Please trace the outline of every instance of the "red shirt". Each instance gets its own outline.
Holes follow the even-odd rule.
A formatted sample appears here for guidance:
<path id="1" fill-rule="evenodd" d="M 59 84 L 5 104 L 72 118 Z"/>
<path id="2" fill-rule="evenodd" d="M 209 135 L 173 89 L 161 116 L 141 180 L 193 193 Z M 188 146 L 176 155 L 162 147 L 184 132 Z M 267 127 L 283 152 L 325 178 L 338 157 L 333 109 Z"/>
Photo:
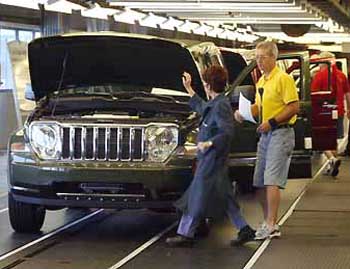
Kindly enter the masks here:
<path id="1" fill-rule="evenodd" d="M 345 74 L 337 68 L 334 63 L 331 67 L 331 89 L 336 95 L 337 111 L 338 109 L 338 116 L 343 117 L 344 115 L 344 97 L 345 93 L 350 92 L 349 85 Z M 311 87 L 311 91 L 324 91 L 328 90 L 328 68 L 324 68 L 317 72 L 312 80 Z"/>

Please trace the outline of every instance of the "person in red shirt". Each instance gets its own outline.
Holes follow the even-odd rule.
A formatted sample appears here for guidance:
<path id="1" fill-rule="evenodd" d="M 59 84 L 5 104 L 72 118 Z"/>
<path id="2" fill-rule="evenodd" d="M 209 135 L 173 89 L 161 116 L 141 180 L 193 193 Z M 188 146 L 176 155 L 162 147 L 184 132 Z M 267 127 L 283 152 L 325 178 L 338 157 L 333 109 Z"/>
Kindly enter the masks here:
<path id="1" fill-rule="evenodd" d="M 344 103 L 344 96 L 347 103 L 347 108 L 350 108 L 350 90 L 349 85 L 347 79 L 345 75 L 342 71 L 337 68 L 335 61 L 335 57 L 333 53 L 327 52 L 323 52 L 318 56 L 321 58 L 326 58 L 331 60 L 331 77 L 330 75 L 331 83 L 331 89 L 336 99 L 337 109 L 338 114 L 337 127 L 337 138 L 344 138 L 344 132 L 343 121 L 345 112 Z M 311 87 L 311 91 L 320 91 L 328 89 L 328 80 L 329 76 L 328 71 L 327 64 L 320 64 L 320 69 L 315 75 L 312 80 Z M 325 151 L 325 154 L 329 160 L 329 164 L 327 168 L 325 173 L 334 177 L 338 175 L 341 162 L 337 157 L 336 149 L 333 151 Z M 346 115 L 349 119 L 350 115 L 348 109 Z"/>
<path id="2" fill-rule="evenodd" d="M 345 150 L 341 153 L 338 155 L 343 156 L 350 156 L 350 123 L 348 126 L 348 130 L 347 143 L 345 147 Z M 350 89 L 350 70 L 348 73 L 348 83 Z M 350 107 L 347 107 L 348 111 L 346 112 L 349 113 L 350 109 Z"/>

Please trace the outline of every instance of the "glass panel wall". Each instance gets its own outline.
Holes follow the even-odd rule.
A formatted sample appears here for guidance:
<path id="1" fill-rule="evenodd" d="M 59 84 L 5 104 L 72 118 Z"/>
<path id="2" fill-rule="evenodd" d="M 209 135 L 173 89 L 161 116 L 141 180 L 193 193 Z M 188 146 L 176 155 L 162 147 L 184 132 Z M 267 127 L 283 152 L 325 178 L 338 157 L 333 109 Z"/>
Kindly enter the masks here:
<path id="1" fill-rule="evenodd" d="M 10 69 L 10 61 L 7 48 L 7 44 L 8 42 L 16 40 L 16 30 L 12 29 L 0 29 L 0 66 L 1 72 L 0 74 L 1 88 L 10 88 L 13 86 L 11 81 L 10 80 L 11 76 Z"/>
<path id="2" fill-rule="evenodd" d="M 28 43 L 36 37 L 40 37 L 39 27 L 12 24 L 0 22 L 0 94 L 7 94 L 8 90 L 12 90 L 15 97 L 14 103 L 19 125 L 19 127 L 35 105 L 35 102 L 31 101 L 25 99 L 25 89 L 29 87 L 30 89 L 30 81 L 27 50 Z"/>
<path id="3" fill-rule="evenodd" d="M 8 46 L 8 43 L 12 41 L 19 41 L 23 42 L 28 43 L 35 38 L 40 37 L 40 32 L 35 28 L 31 29 L 33 30 L 27 29 L 17 28 L 15 24 L 11 27 L 1 27 L 1 21 L 0 23 L 0 89 L 10 89 L 14 87 L 13 82 L 13 75 L 11 72 L 11 64 Z"/>
<path id="4" fill-rule="evenodd" d="M 18 37 L 19 41 L 23 41 L 28 43 L 32 40 L 34 36 L 33 31 L 29 31 L 19 30 L 18 33 Z"/>

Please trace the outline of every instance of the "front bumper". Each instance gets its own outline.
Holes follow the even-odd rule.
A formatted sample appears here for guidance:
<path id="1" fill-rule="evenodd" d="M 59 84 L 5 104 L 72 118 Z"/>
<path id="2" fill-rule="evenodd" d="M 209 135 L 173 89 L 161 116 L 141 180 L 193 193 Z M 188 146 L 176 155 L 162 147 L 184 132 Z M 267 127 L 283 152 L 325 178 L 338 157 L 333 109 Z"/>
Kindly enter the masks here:
<path id="1" fill-rule="evenodd" d="M 98 162 L 100 161 L 71 163 L 67 162 L 39 162 L 34 159 L 10 153 L 9 160 L 9 186 L 14 198 L 18 201 L 52 207 L 85 207 L 108 208 L 166 208 L 171 207 L 173 201 L 180 197 L 192 180 L 192 165 L 194 160 L 177 158 L 165 164 L 123 163 Z M 82 186 L 90 186 L 87 190 Z"/>
<path id="2" fill-rule="evenodd" d="M 43 198 L 32 196 L 28 196 L 28 193 L 24 194 L 19 194 L 16 190 L 12 189 L 11 191 L 15 200 L 20 202 L 34 204 L 39 205 L 50 208 L 54 207 L 55 208 L 73 207 L 92 208 L 103 208 L 126 209 L 137 209 L 141 208 L 160 209 L 165 208 L 167 209 L 173 207 L 173 200 L 166 200 L 148 201 L 140 199 L 129 199 L 123 198 L 120 200 L 108 197 L 101 196 L 92 198 L 91 200 L 89 196 L 82 198 L 80 196 L 61 199 L 62 198 Z"/>

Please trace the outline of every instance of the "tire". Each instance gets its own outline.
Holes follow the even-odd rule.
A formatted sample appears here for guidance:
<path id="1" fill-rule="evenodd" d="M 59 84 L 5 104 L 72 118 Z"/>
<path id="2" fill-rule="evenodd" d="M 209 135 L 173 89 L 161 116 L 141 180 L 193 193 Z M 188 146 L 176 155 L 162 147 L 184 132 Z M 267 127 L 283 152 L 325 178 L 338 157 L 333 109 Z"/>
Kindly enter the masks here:
<path id="1" fill-rule="evenodd" d="M 39 232 L 42 227 L 45 217 L 46 211 L 44 207 L 32 204 L 16 201 L 11 193 L 9 193 L 8 198 L 9 217 L 12 228 L 17 232 L 22 233 L 34 233 Z"/>

